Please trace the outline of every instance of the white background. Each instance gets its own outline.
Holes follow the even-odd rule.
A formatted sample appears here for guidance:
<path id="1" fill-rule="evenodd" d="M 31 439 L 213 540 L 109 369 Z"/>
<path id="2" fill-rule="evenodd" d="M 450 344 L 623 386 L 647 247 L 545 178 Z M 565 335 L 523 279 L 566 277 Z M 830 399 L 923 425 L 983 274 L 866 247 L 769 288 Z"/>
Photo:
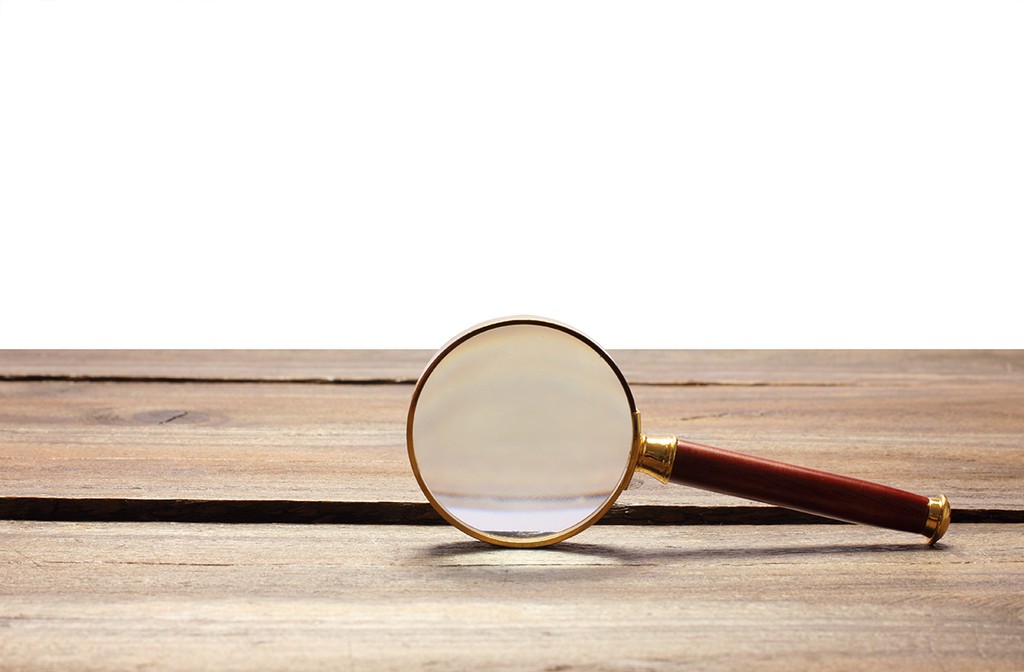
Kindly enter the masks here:
<path id="1" fill-rule="evenodd" d="M 1020 231 L 1024 222 L 1024 2 L 791 2 L 341 1 L 1 2 L 0 25 L 0 347 L 435 347 L 473 323 L 505 314 L 540 314 L 574 324 L 608 347 L 1022 347 Z"/>

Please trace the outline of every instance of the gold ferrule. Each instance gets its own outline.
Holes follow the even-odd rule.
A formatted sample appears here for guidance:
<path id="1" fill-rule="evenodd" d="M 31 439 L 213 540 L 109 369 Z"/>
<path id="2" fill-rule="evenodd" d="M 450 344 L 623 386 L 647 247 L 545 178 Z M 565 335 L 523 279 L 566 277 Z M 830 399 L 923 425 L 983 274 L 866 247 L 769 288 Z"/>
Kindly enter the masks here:
<path id="1" fill-rule="evenodd" d="M 651 438 L 641 434 L 640 439 L 640 451 L 636 470 L 654 477 L 664 483 L 668 482 L 671 475 L 676 452 L 677 437 Z"/>
<path id="2" fill-rule="evenodd" d="M 951 509 L 947 498 L 943 495 L 929 498 L 929 509 L 928 516 L 923 533 L 928 539 L 929 546 L 935 543 L 946 533 L 950 522 L 951 514 Z"/>

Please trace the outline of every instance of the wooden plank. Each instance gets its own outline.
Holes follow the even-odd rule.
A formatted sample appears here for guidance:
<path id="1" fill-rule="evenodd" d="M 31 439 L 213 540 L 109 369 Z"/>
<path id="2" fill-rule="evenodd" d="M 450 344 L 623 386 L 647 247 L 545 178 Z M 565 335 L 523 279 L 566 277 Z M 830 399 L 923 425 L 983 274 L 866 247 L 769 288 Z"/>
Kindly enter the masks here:
<path id="1" fill-rule="evenodd" d="M 616 350 L 611 353 L 631 383 L 754 385 L 776 383 L 803 384 L 889 384 L 916 385 L 951 380 L 999 381 L 1024 385 L 1024 351 L 920 351 L 844 350 L 824 351 L 798 350 L 745 351 L 740 350 Z M 0 350 L 0 378 L 30 377 L 105 378 L 265 381 L 415 381 L 434 351 L 427 350 L 95 350 Z"/>
<path id="2" fill-rule="evenodd" d="M 404 426 L 410 387 L 394 385 L 354 385 L 147 383 L 0 382 L 0 497 L 97 497 L 276 500 L 424 502 L 410 473 L 405 449 Z M 948 382 L 944 385 L 819 387 L 639 386 L 634 390 L 648 433 L 682 433 L 692 440 L 877 481 L 929 495 L 945 493 L 956 507 L 1022 509 L 1019 489 L 1024 473 L 1024 386 L 1002 383 Z M 731 498 L 658 483 L 641 476 L 619 500 L 624 504 L 644 505 L 717 506 L 746 503 Z"/>
<path id="3" fill-rule="evenodd" d="M 830 350 L 634 350 L 611 352 L 629 381 L 637 383 L 674 384 L 764 385 L 777 384 L 816 385 L 871 385 L 876 384 L 910 386 L 957 381 L 1004 382 L 1024 385 L 1024 351 Z"/>
<path id="4" fill-rule="evenodd" d="M 416 381 L 433 351 L 423 350 L 0 350 L 0 376 L 11 378 L 34 376 L 38 377 L 105 378 L 265 381 Z"/>
<path id="5" fill-rule="evenodd" d="M 692 668 L 711 670 L 1019 670 L 1024 659 L 1024 551 L 1019 526 L 969 525 L 935 549 L 886 531 L 836 526 L 761 528 L 593 528 L 575 539 L 545 550 L 496 549 L 439 527 L 0 523 L 0 667 L 6 670 L 181 670 L 324 669 L 393 670 L 422 669 L 654 670 Z"/>
<path id="6" fill-rule="evenodd" d="M 402 453 L 404 410 L 411 389 L 405 386 L 350 386 L 234 384 L 7 383 L 0 383 L 3 402 L 0 412 L 0 493 L 5 496 L 93 496 L 250 499 L 407 500 L 419 494 Z"/>

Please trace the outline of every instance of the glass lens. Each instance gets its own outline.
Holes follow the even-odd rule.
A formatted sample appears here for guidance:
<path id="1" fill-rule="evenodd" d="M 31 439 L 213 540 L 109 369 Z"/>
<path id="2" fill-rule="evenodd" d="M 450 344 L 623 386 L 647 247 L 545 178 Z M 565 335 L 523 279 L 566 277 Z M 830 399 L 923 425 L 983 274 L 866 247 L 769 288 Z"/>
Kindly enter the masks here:
<path id="1" fill-rule="evenodd" d="M 506 323 L 475 332 L 441 357 L 421 380 L 410 416 L 410 455 L 425 491 L 450 518 L 486 539 L 516 545 L 562 536 L 598 516 L 618 493 L 630 470 L 633 438 L 633 401 L 619 373 L 597 348 L 578 335 L 553 324 Z"/>

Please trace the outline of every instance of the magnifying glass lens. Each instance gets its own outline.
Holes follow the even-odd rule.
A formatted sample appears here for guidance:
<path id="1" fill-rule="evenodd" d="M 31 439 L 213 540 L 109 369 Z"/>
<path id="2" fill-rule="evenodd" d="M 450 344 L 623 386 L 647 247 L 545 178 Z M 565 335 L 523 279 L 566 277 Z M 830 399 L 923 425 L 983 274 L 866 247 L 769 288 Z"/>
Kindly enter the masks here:
<path id="1" fill-rule="evenodd" d="M 509 545 L 533 545 L 572 535 L 608 509 L 630 476 L 634 434 L 634 403 L 622 376 L 601 350 L 578 334 L 551 324 L 503 323 L 491 328 L 483 327 L 457 339 L 435 358 L 418 384 L 410 412 L 409 431 L 410 458 L 424 492 L 446 519 L 478 538 Z"/>

